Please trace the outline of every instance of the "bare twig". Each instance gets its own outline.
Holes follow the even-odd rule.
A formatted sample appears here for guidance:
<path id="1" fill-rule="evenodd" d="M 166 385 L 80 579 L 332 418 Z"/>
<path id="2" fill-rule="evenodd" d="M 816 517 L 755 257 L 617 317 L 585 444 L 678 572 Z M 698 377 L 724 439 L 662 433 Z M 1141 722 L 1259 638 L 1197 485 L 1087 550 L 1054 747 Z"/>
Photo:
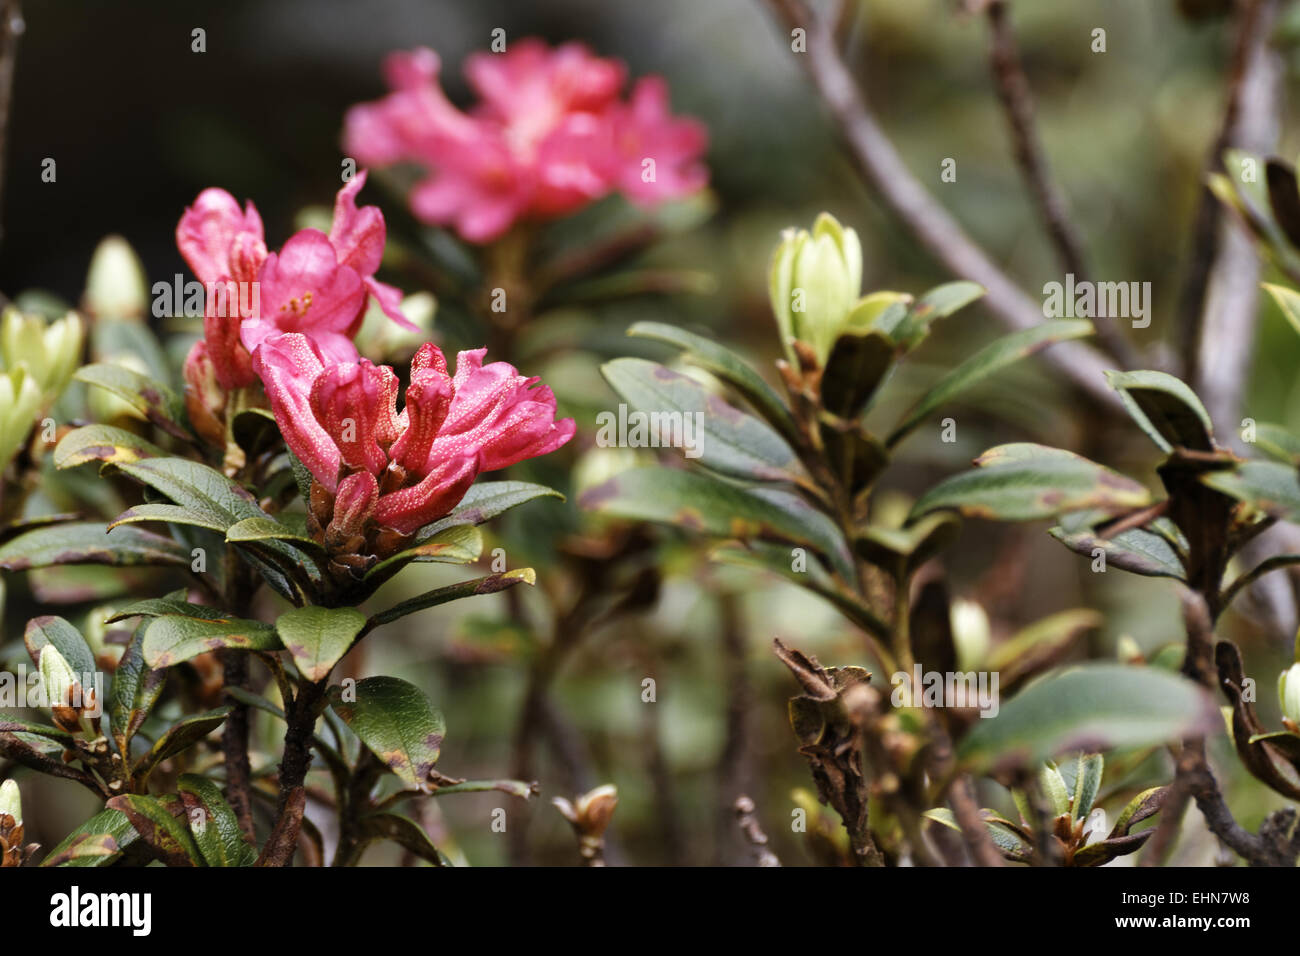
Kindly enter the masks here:
<path id="1" fill-rule="evenodd" d="M 1144 851 L 1142 862 L 1144 866 L 1159 865 L 1163 862 L 1189 802 L 1194 799 L 1210 830 L 1222 842 L 1254 866 L 1295 866 L 1300 844 L 1289 832 L 1294 819 L 1287 822 L 1281 817 L 1270 817 L 1258 834 L 1251 833 L 1237 823 L 1225 801 L 1209 766 L 1203 738 L 1185 740 L 1178 757 L 1173 787 L 1161 812 L 1161 821 Z M 1214 661 L 1214 634 L 1209 611 L 1203 596 L 1185 591 L 1182 601 L 1187 635 L 1187 648 L 1183 668 L 1185 676 L 1203 686 L 1213 687 L 1217 677 Z"/>
<path id="2" fill-rule="evenodd" d="M 1088 281 L 1089 273 L 1082 243 L 1071 220 L 1065 195 L 1050 175 L 1048 163 L 1036 130 L 1032 93 L 1021 59 L 1006 0 L 991 0 L 986 7 L 991 36 L 990 64 L 998 96 L 1002 103 L 1010 131 L 1013 153 L 1033 202 L 1037 208 L 1048 236 L 1057 251 L 1062 267 L 1079 281 Z M 1139 367 L 1142 359 L 1121 332 L 1114 316 L 1098 315 L 1094 320 L 1098 340 L 1107 353 L 1125 368 Z"/>
<path id="3" fill-rule="evenodd" d="M 250 711 L 247 705 L 236 702 L 222 728 L 222 746 L 224 757 L 226 780 L 226 797 L 235 813 L 242 833 L 250 841 L 255 839 L 251 800 L 251 765 L 249 755 Z M 225 687 L 246 688 L 248 679 L 248 663 L 245 654 L 227 650 L 221 654 Z"/>
<path id="4" fill-rule="evenodd" d="M 736 798 L 733 807 L 741 833 L 752 848 L 758 867 L 781 867 L 778 857 L 768 848 L 768 838 L 755 817 L 755 805 L 752 799 L 744 794 Z"/>
<path id="5" fill-rule="evenodd" d="M 1141 860 L 1142 866 L 1157 866 L 1163 863 L 1172 845 L 1194 791 L 1199 770 L 1206 769 L 1203 742 L 1198 739 L 1185 740 L 1176 762 L 1174 779 L 1161 812 L 1161 819 L 1145 848 Z M 1186 648 L 1182 670 L 1185 676 L 1202 686 L 1212 687 L 1215 670 L 1213 625 L 1208 605 L 1204 597 L 1190 590 L 1182 592 L 1181 597 L 1186 634 Z"/>
<path id="6" fill-rule="evenodd" d="M 840 55 L 829 23 L 813 15 L 802 0 L 767 0 L 785 28 L 806 30 L 807 54 L 800 57 L 840 129 L 867 182 L 922 245 L 955 275 L 981 284 L 987 291 L 984 303 L 988 310 L 1007 327 L 1018 330 L 1041 325 L 1044 311 L 971 239 L 956 219 L 930 195 L 908 169 L 866 103 Z M 1045 360 L 1104 409 L 1120 410 L 1120 402 L 1105 384 L 1106 365 L 1094 349 L 1074 343 L 1062 343 L 1043 353 Z"/>
<path id="7" fill-rule="evenodd" d="M 968 850 L 975 865 L 989 867 L 1005 867 L 1005 860 L 997 849 L 981 817 L 969 777 L 960 775 L 953 783 L 949 791 L 949 797 L 954 817 L 960 828 Z"/>
<path id="8" fill-rule="evenodd" d="M 1235 41 L 1228 73 L 1226 104 L 1219 129 L 1206 157 L 1205 172 L 1223 171 L 1223 153 L 1231 144 L 1243 143 L 1244 133 L 1251 133 L 1259 120 L 1250 100 L 1261 93 L 1260 84 L 1274 68 L 1269 64 L 1268 37 L 1275 10 L 1275 0 L 1240 0 Z M 1192 250 L 1178 305 L 1178 323 L 1181 340 L 1182 359 L 1187 378 L 1197 381 L 1207 338 L 1203 327 L 1211 281 L 1222 235 L 1223 209 L 1207 185 L 1203 181 L 1193 226 Z"/>
<path id="9" fill-rule="evenodd" d="M 258 861 L 260 866 L 289 866 L 296 848 L 305 806 L 304 782 L 311 764 L 314 726 L 324 699 L 325 681 L 316 683 L 304 682 L 295 698 L 286 704 L 287 725 L 279 777 L 280 791 L 277 821 L 272 836 Z"/>
<path id="10" fill-rule="evenodd" d="M 1224 436 L 1236 434 L 1240 417 L 1242 396 L 1254 349 L 1260 263 L 1255 244 L 1242 223 L 1215 207 L 1216 246 L 1207 277 L 1189 380 L 1205 404 L 1214 424 Z M 1241 63 L 1235 67 L 1230 107 L 1230 123 L 1223 129 L 1216 169 L 1222 167 L 1222 150 L 1229 145 L 1264 153 L 1274 150 L 1279 135 L 1283 65 L 1279 54 L 1268 45 L 1276 10 L 1273 0 L 1250 0 L 1242 14 Z"/>

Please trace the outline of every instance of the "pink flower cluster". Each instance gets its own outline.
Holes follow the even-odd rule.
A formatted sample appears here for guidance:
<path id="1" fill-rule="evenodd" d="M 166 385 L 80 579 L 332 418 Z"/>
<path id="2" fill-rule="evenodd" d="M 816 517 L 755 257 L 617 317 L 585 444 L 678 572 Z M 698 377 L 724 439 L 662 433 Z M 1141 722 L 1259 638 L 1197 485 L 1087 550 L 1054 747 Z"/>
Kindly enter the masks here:
<path id="1" fill-rule="evenodd" d="M 400 312 L 401 292 L 375 280 L 387 234 L 378 207 L 357 207 L 354 199 L 366 180 L 362 171 L 338 192 L 330 233 L 305 228 L 289 239 L 278 254 L 267 252 L 261 220 L 251 202 L 243 209 L 225 190 L 207 188 L 186 211 L 176 231 L 180 252 L 209 290 L 203 337 L 186 360 L 187 408 L 199 433 L 217 447 L 225 447 L 224 394 L 261 379 L 285 443 L 314 476 L 313 513 L 328 549 L 356 555 L 374 555 L 375 532 L 386 528 L 405 536 L 453 510 L 480 471 L 494 470 L 555 450 L 574 436 L 574 420 L 555 421 L 556 401 L 552 391 L 502 361 L 483 365 L 486 349 L 460 353 L 453 378 L 439 349 L 428 342 L 416 354 L 402 412 L 395 410 L 400 385 L 394 370 L 359 357 L 353 341 L 371 296 L 392 319 L 414 328 Z M 227 283 L 255 288 L 256 295 L 212 295 L 214 288 Z"/>
<path id="2" fill-rule="evenodd" d="M 465 74 L 481 101 L 466 114 L 450 104 L 438 83 L 439 56 L 428 48 L 390 54 L 384 67 L 392 92 L 382 100 L 353 107 L 346 117 L 344 144 L 349 155 L 372 167 L 412 160 L 430 171 L 411 196 L 412 211 L 423 221 L 454 226 L 465 239 L 482 244 L 501 236 L 517 221 L 560 217 L 616 190 L 638 203 L 647 204 L 691 193 L 707 183 L 707 171 L 700 159 L 707 145 L 707 132 L 697 120 L 670 115 L 666 83 L 655 75 L 638 80 L 626 101 L 619 99 L 627 71 L 619 61 L 596 57 L 580 43 L 567 43 L 553 49 L 535 38 L 512 42 L 505 53 L 475 53 L 466 60 Z"/>
<path id="3" fill-rule="evenodd" d="M 338 192 L 330 234 L 309 228 L 296 232 L 277 253 L 268 253 L 261 218 L 250 200 L 242 211 L 230 193 L 218 188 L 205 189 L 183 215 L 175 231 L 178 248 L 193 272 L 208 290 L 202 341 L 196 345 L 186 364 L 210 369 L 220 387 L 229 391 L 254 382 L 251 355 L 268 337 L 289 332 L 304 332 L 334 361 L 355 361 L 358 355 L 352 341 L 364 317 L 368 296 L 373 296 L 387 315 L 405 327 L 416 328 L 401 312 L 401 291 L 376 280 L 387 232 L 381 211 L 375 206 L 357 207 L 355 198 L 367 179 L 362 170 Z"/>
<path id="4" fill-rule="evenodd" d="M 555 421 L 556 401 L 551 389 L 521 375 L 507 362 L 482 363 L 487 349 L 459 352 L 453 378 L 441 350 L 427 342 L 414 357 L 402 412 L 396 410 L 399 381 L 392 368 L 364 360 L 331 364 L 316 344 L 302 333 L 288 333 L 267 341 L 254 355 L 254 366 L 264 382 L 275 418 L 289 447 L 333 500 L 334 530 L 346 538 L 360 535 L 371 516 L 379 525 L 408 535 L 452 510 L 480 472 L 494 470 L 556 450 L 574 436 L 574 420 Z"/>

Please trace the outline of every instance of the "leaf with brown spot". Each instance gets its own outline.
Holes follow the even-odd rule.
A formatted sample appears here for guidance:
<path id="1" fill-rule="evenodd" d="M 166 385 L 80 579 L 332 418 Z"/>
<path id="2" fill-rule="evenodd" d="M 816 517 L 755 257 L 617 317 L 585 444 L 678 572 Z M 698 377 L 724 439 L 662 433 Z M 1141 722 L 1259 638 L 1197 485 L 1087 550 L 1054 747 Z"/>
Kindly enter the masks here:
<path id="1" fill-rule="evenodd" d="M 56 853 L 52 853 L 42 862 L 41 866 L 62 866 L 84 858 L 105 858 L 116 856 L 121 849 L 112 835 L 105 833 L 100 834 L 82 833 L 77 835 L 65 846 Z"/>
<path id="2" fill-rule="evenodd" d="M 183 774 L 178 781 L 179 796 L 185 809 L 190 831 L 205 861 L 212 867 L 234 867 L 251 866 L 257 858 L 257 850 L 245 840 L 234 812 L 215 783 L 197 774 Z"/>
<path id="3" fill-rule="evenodd" d="M 184 401 L 167 386 L 125 366 L 109 363 L 101 363 L 82 367 L 74 374 L 75 379 L 110 392 L 128 403 L 150 422 L 169 434 L 182 439 L 192 439 L 187 423 Z"/>
<path id="4" fill-rule="evenodd" d="M 367 623 L 365 615 L 351 607 L 328 608 L 309 606 L 288 611 L 277 619 L 275 626 L 280 638 L 304 677 L 311 682 L 320 682 L 327 678 L 335 665 L 348 651 Z"/>
<path id="5" fill-rule="evenodd" d="M 39 666 L 41 652 L 47 644 L 54 646 L 78 677 L 84 674 L 92 674 L 99 671 L 93 652 L 80 632 L 63 618 L 54 616 L 42 616 L 31 619 L 27 624 L 24 633 L 24 644 L 33 663 Z"/>
<path id="6" fill-rule="evenodd" d="M 147 624 L 142 649 L 144 661 L 151 668 L 160 669 L 176 665 L 206 652 L 221 648 L 256 651 L 276 651 L 284 648 L 274 627 L 258 621 L 230 618 L 213 621 L 178 615 L 163 615 L 155 618 Z"/>
<path id="7" fill-rule="evenodd" d="M 146 720 L 161 695 L 166 679 L 165 671 L 151 668 L 145 663 L 143 655 L 144 627 L 137 627 L 114 672 L 107 707 L 111 731 L 123 759 L 128 759 L 130 741 Z"/>
<path id="8" fill-rule="evenodd" d="M 139 838 L 128 817 L 118 810 L 105 808 L 101 810 L 72 831 L 50 853 L 42 862 L 40 866 L 91 867 L 99 867 L 113 864 L 121 855 L 121 851 L 136 843 Z M 88 837 L 95 839 L 100 847 L 106 846 L 105 838 L 111 839 L 119 851 L 111 855 L 85 854 L 64 857 L 64 853 L 75 843 Z"/>
<path id="9" fill-rule="evenodd" d="M 157 857 L 168 866 L 188 867 L 206 865 L 191 835 L 182 823 L 173 815 L 162 801 L 146 795 L 130 794 L 111 798 L 107 803 L 107 808 L 119 811 L 127 817 L 141 840 L 148 844 Z M 183 810 L 179 801 L 175 801 L 177 808 Z"/>
<path id="10" fill-rule="evenodd" d="M 146 458 L 166 456 L 166 452 L 151 442 L 127 430 L 109 425 L 95 424 L 78 428 L 68 433 L 60 440 L 53 453 L 53 459 L 57 468 L 62 469 L 74 467 L 92 461 L 111 463 L 138 461 Z"/>
<path id="11" fill-rule="evenodd" d="M 357 682 L 345 696 L 344 688 L 336 685 L 329 688 L 329 705 L 380 761 L 408 785 L 425 791 L 429 789 L 429 776 L 437 761 L 445 734 L 445 724 L 441 714 L 418 688 L 408 682 L 392 677 L 370 677 Z"/>
<path id="12" fill-rule="evenodd" d="M 967 516 L 1022 521 L 1054 517 L 1069 512 L 1094 509 L 1106 513 L 1120 513 L 1150 504 L 1151 495 L 1141 483 L 1068 451 L 1030 443 L 1015 443 L 990 449 L 977 459 L 978 468 L 955 475 L 928 489 L 914 505 L 909 523 L 940 509 L 954 509 Z"/>
<path id="13" fill-rule="evenodd" d="M 133 527 L 125 527 L 108 534 L 104 524 L 97 522 L 76 522 L 38 528 L 20 535 L 0 546 L 0 570 L 15 571 L 69 564 L 98 564 L 116 566 L 157 565 L 189 566 L 191 559 L 190 551 L 169 538 Z"/>

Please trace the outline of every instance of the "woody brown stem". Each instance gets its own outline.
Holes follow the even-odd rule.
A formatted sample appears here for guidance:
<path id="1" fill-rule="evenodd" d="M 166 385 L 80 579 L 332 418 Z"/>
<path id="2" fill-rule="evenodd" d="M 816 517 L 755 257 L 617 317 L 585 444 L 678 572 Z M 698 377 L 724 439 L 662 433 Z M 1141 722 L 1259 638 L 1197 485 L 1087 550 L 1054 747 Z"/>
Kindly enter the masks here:
<path id="1" fill-rule="evenodd" d="M 264 851 L 258 865 L 282 867 L 289 865 L 296 849 L 305 805 L 304 785 L 311 761 L 311 752 L 315 723 L 323 704 L 326 681 L 303 682 L 294 701 L 286 703 L 287 726 L 279 778 L 280 794 L 273 837 Z"/>

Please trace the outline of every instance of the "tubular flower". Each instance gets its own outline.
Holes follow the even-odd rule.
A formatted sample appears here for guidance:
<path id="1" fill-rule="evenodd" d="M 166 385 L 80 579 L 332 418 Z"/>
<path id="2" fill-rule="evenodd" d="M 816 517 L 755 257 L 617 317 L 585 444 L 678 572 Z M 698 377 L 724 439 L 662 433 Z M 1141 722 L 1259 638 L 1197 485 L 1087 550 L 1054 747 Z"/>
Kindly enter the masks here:
<path id="1" fill-rule="evenodd" d="M 399 383 L 393 369 L 362 360 L 332 363 L 317 343 L 297 332 L 268 337 L 253 357 L 273 411 L 288 446 L 313 476 L 311 500 L 312 531 L 341 566 L 360 570 L 396 549 L 403 539 L 454 509 L 478 474 L 556 450 L 574 435 L 574 420 L 555 421 L 556 404 L 553 392 L 502 361 L 483 365 L 484 349 L 459 353 L 453 377 L 439 348 L 427 342 L 413 358 L 402 412 L 396 411 Z"/>
<path id="2" fill-rule="evenodd" d="M 250 201 L 242 212 L 233 196 L 221 189 L 205 189 L 181 217 L 176 234 L 178 249 L 207 291 L 204 324 L 206 356 L 222 389 L 232 390 L 255 382 L 251 354 L 272 333 L 300 332 L 315 340 L 324 352 L 338 361 L 356 361 L 356 351 L 351 341 L 363 319 L 368 296 L 373 296 L 387 315 L 406 327 L 415 327 L 401 314 L 401 291 L 375 280 L 387 234 L 382 214 L 375 206 L 356 207 L 355 197 L 367 179 L 362 170 L 338 191 L 330 234 L 313 229 L 300 230 L 276 253 L 267 251 L 261 218 Z"/>
<path id="3" fill-rule="evenodd" d="M 481 101 L 467 114 L 450 104 L 439 85 L 440 58 L 429 48 L 391 54 L 384 65 L 391 93 L 381 100 L 352 107 L 345 120 L 345 150 L 366 164 L 380 166 L 411 160 L 431 171 L 410 196 L 413 213 L 426 222 L 452 225 L 470 242 L 489 242 L 506 232 L 517 220 L 556 218 L 617 190 L 638 203 L 650 203 L 691 193 L 706 184 L 708 172 L 699 160 L 707 145 L 707 131 L 695 120 L 670 116 L 666 86 L 658 76 L 640 80 L 627 103 L 618 99 L 627 73 L 619 61 L 596 57 L 582 44 L 568 43 L 552 49 L 538 39 L 513 42 L 506 53 L 477 53 L 466 60 L 465 74 Z"/>

